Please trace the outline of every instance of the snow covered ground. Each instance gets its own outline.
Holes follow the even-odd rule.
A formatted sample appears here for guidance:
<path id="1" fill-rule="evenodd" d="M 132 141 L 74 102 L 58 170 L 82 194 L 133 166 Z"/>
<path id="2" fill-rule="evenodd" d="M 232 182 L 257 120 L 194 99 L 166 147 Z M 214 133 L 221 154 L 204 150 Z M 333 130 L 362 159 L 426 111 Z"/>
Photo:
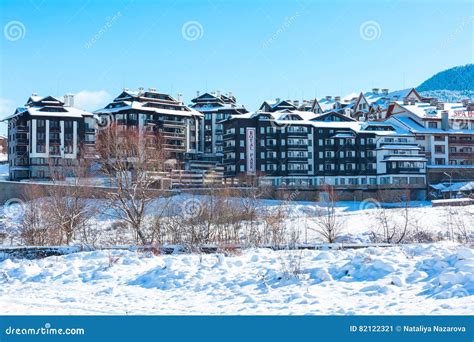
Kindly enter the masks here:
<path id="1" fill-rule="evenodd" d="M 474 310 L 474 250 L 452 243 L 444 243 L 352 250 L 316 251 L 274 251 L 266 249 L 251 249 L 243 251 L 241 255 L 225 256 L 221 254 L 193 255 L 157 255 L 120 250 L 85 252 L 31 261 L 25 260 L 6 260 L 0 263 L 0 306 L 2 314 L 221 314 L 278 314 L 348 314 L 352 315 L 413 314 L 472 314 Z"/>

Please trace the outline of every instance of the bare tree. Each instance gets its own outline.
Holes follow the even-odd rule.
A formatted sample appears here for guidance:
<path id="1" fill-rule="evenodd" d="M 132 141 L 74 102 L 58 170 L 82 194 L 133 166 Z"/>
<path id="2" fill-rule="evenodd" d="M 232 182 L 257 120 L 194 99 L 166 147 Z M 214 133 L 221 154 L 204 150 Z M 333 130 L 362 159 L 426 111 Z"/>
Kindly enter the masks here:
<path id="1" fill-rule="evenodd" d="M 126 222 L 136 235 L 138 242 L 142 244 L 147 244 L 151 241 L 144 230 L 144 221 L 147 208 L 151 201 L 163 194 L 156 188 L 160 180 L 158 174 L 164 170 L 167 155 L 162 147 L 162 140 L 159 132 L 112 124 L 106 129 L 99 132 L 96 141 L 96 147 L 102 174 L 108 178 L 113 188 L 107 195 L 108 208 L 106 213 Z"/>
<path id="2" fill-rule="evenodd" d="M 399 202 L 402 206 L 402 208 L 392 209 L 380 207 L 375 210 L 375 218 L 377 225 L 382 230 L 382 241 L 386 243 L 395 243 L 397 244 L 403 242 L 408 235 L 412 218 L 408 200 L 403 196 L 399 198 Z"/>
<path id="3" fill-rule="evenodd" d="M 46 204 L 51 215 L 51 225 L 58 230 L 59 244 L 70 244 L 73 240 L 77 232 L 82 231 L 82 237 L 88 238 L 88 226 L 92 217 L 97 213 L 94 205 L 90 202 L 93 196 L 88 179 L 90 164 L 88 160 L 80 158 L 76 160 L 61 159 L 59 162 L 50 162 L 50 175 L 54 185 L 48 187 L 46 193 Z M 64 180 L 67 176 L 67 181 Z"/>
<path id="4" fill-rule="evenodd" d="M 334 187 L 325 184 L 324 188 L 322 206 L 317 212 L 316 221 L 316 231 L 326 242 L 330 243 L 334 243 L 341 234 L 343 230 L 344 226 L 344 221 L 337 212 L 336 208 L 337 200 L 337 196 Z"/>
<path id="5" fill-rule="evenodd" d="M 43 246 L 48 245 L 58 245 L 60 240 L 60 234 L 51 223 L 54 215 L 50 212 L 50 207 L 47 200 L 47 193 L 42 185 L 32 184 L 25 188 L 23 195 L 25 201 L 22 205 L 22 214 L 18 223 L 19 227 L 18 233 L 20 238 L 24 244 L 29 245 Z"/>

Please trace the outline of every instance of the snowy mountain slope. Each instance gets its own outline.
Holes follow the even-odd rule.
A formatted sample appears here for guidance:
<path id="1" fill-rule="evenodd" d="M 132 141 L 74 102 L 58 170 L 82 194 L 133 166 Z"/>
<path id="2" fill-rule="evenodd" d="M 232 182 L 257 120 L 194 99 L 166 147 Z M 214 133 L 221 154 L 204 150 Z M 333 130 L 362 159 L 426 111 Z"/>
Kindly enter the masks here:
<path id="1" fill-rule="evenodd" d="M 368 248 L 360 250 L 328 251 L 273 251 L 265 249 L 246 250 L 241 255 L 225 256 L 221 254 L 157 256 L 126 251 L 108 251 L 86 252 L 32 261 L 22 260 L 7 260 L 0 263 L 0 305 L 3 314 L 209 314 L 278 314 L 377 314 L 471 314 L 474 310 L 474 254 L 472 249 L 449 243 L 385 248 Z"/>
<path id="2" fill-rule="evenodd" d="M 418 92 L 425 97 L 434 97 L 444 102 L 459 102 L 465 99 L 474 99 L 474 64 L 466 64 L 468 65 L 455 67 L 438 73 L 427 80 L 417 87 Z"/>
<path id="3" fill-rule="evenodd" d="M 436 74 L 427 80 L 417 87 L 418 91 L 450 90 L 459 91 L 474 91 L 474 64 L 466 64 L 468 65 L 454 67 L 440 72 Z"/>

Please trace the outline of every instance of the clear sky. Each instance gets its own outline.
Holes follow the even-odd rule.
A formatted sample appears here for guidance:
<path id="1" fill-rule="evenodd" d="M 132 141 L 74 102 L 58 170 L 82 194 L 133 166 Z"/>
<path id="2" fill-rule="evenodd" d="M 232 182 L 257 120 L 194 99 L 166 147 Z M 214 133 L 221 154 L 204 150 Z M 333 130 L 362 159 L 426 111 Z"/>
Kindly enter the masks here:
<path id="1" fill-rule="evenodd" d="M 124 88 L 153 87 L 160 91 L 174 94 L 183 93 L 186 104 L 198 91 L 231 91 L 252 111 L 264 100 L 277 97 L 296 99 L 348 94 L 377 87 L 395 90 L 417 85 L 435 73 L 450 67 L 473 62 L 474 18 L 473 1 L 448 0 L 444 1 L 261 1 L 215 1 L 147 1 L 131 0 L 109 1 L 0 0 L 0 27 L 3 33 L 0 39 L 0 117 L 7 115 L 17 106 L 24 104 L 30 94 L 61 96 L 65 93 L 79 93 L 78 103 L 90 110 L 97 109 Z"/>

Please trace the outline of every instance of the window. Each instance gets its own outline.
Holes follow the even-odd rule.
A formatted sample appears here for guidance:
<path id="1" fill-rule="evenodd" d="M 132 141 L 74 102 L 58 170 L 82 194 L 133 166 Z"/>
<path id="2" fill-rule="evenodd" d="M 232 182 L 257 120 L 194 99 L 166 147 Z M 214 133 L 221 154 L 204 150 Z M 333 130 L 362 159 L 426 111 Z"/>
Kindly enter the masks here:
<path id="1" fill-rule="evenodd" d="M 245 140 L 240 140 L 239 145 L 240 147 L 244 147 L 245 146 L 244 143 L 245 145 L 244 141 Z"/>
<path id="2" fill-rule="evenodd" d="M 38 144 L 36 147 L 36 152 L 39 153 L 45 153 L 45 145 L 42 144 Z"/>
<path id="3" fill-rule="evenodd" d="M 244 153 L 240 153 L 240 158 L 241 160 L 245 159 L 245 154 Z"/>
<path id="4" fill-rule="evenodd" d="M 245 134 L 245 128 L 240 128 L 239 131 L 240 134 Z"/>
<path id="5" fill-rule="evenodd" d="M 428 124 L 428 128 L 437 128 L 437 122 L 433 121 L 429 121 Z"/>
<path id="6" fill-rule="evenodd" d="M 41 128 L 45 127 L 45 120 L 37 120 L 37 128 Z"/>
<path id="7" fill-rule="evenodd" d="M 239 172 L 244 172 L 245 170 L 245 166 L 244 165 L 240 165 L 239 170 L 241 171 Z"/>

